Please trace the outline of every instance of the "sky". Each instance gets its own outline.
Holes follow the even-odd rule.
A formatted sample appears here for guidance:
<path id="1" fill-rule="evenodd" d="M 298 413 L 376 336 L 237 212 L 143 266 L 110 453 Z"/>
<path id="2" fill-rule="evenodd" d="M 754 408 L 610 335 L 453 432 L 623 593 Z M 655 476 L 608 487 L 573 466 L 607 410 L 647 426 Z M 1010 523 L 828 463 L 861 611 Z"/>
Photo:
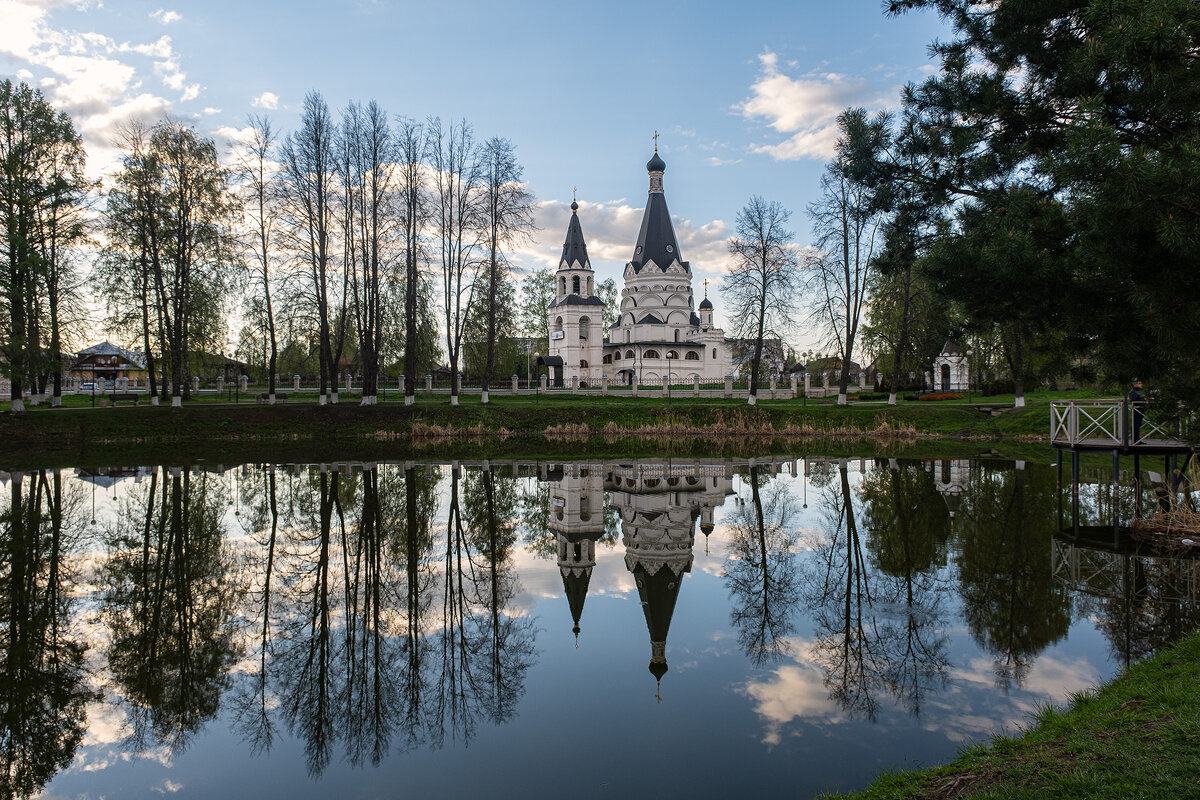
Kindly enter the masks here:
<path id="1" fill-rule="evenodd" d="M 87 145 L 90 173 L 101 178 L 115 169 L 115 126 L 134 117 L 153 123 L 170 113 L 223 145 L 235 138 L 250 114 L 266 114 L 283 133 L 295 129 L 305 94 L 317 89 L 335 111 L 352 101 L 376 101 L 393 116 L 469 121 L 479 141 L 495 135 L 511 139 L 536 202 L 538 232 L 512 256 L 521 269 L 557 265 L 574 194 L 597 278 L 619 277 L 636 239 L 648 186 L 645 164 L 654 150 L 654 132 L 666 168 L 665 191 L 684 258 L 691 262 L 697 296 L 707 278 L 719 324 L 724 320 L 718 285 L 729 261 L 725 248 L 739 210 L 756 194 L 787 207 L 798 245 L 812 241 L 806 208 L 818 198 L 819 175 L 832 152 L 837 114 L 847 107 L 896 108 L 903 85 L 924 79 L 934 68 L 927 46 L 946 29 L 930 11 L 888 18 L 879 0 L 726 2 L 688 1 L 508 2 L 363 0 L 273 2 L 86 0 L 0 0 L 0 77 L 30 82 L 73 118 Z M 802 348 L 818 338 L 806 322 L 793 341 Z"/>

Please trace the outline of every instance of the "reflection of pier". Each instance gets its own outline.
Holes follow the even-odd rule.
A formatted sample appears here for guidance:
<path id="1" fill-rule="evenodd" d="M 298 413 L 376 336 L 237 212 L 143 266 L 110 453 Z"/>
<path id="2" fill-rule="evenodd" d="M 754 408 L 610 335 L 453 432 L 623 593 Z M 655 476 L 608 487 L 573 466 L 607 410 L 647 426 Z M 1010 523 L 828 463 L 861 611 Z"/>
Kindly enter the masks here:
<path id="1" fill-rule="evenodd" d="M 1145 575 L 1170 576 L 1170 580 L 1164 583 L 1157 595 L 1160 600 L 1172 602 L 1195 602 L 1200 600 L 1200 559 L 1192 547 L 1173 553 L 1149 551 L 1145 543 L 1134 539 L 1128 529 L 1120 529 L 1116 537 L 1110 526 L 1079 526 L 1072 537 L 1064 533 L 1054 536 L 1052 552 L 1052 573 L 1055 580 L 1080 593 L 1106 599 L 1135 598 L 1145 590 Z"/>

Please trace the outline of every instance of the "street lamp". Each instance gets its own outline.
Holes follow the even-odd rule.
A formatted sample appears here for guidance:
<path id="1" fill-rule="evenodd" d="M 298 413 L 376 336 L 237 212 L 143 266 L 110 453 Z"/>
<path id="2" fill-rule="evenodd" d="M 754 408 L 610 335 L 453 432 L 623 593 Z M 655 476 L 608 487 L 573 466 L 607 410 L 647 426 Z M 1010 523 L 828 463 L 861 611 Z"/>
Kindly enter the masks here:
<path id="1" fill-rule="evenodd" d="M 666 355 L 667 363 L 667 375 L 666 375 L 668 394 L 668 408 L 670 408 L 671 402 L 671 384 L 672 380 L 671 367 L 672 361 L 674 357 L 673 351 L 668 351 Z"/>
<path id="2" fill-rule="evenodd" d="M 968 404 L 970 405 L 972 401 L 971 391 L 973 382 L 972 379 L 972 364 L 971 359 L 973 355 L 973 351 L 969 348 L 966 352 L 968 375 Z"/>

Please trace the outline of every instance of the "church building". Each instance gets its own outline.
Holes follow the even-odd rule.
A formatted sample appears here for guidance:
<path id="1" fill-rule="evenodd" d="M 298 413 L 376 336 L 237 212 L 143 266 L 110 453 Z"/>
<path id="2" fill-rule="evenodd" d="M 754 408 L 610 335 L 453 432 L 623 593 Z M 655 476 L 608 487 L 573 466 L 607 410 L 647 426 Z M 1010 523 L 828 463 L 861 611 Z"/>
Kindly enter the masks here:
<path id="1" fill-rule="evenodd" d="M 713 306 L 707 296 L 695 307 L 690 264 L 682 258 L 665 199 L 662 181 L 666 165 L 656 151 L 646 166 L 649 176 L 649 194 L 633 255 L 624 268 L 619 318 L 608 330 L 608 340 L 604 342 L 603 303 L 595 293 L 594 274 L 588 258 L 576 201 L 571 204 L 572 213 L 556 278 L 556 300 L 549 306 L 550 356 L 561 361 L 564 379 L 577 379 L 581 385 L 599 386 L 601 376 L 607 376 L 611 385 L 628 385 L 634 382 L 656 384 L 670 375 L 671 383 L 691 383 L 697 375 L 702 383 L 721 382 L 733 369 L 732 349 L 722 330 L 714 325 Z"/>

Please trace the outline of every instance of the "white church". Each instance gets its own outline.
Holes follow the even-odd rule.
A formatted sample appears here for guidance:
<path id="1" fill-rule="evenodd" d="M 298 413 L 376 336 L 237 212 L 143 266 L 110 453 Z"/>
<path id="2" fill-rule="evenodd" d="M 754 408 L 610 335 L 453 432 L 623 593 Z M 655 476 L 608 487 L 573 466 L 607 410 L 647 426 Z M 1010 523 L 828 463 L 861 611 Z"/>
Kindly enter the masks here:
<path id="1" fill-rule="evenodd" d="M 603 328 L 603 302 L 595 293 L 595 281 L 578 215 L 578 203 L 574 203 L 556 279 L 556 299 L 549 307 L 549 356 L 539 360 L 572 385 L 598 386 L 605 375 L 610 385 L 657 384 L 669 376 L 672 383 L 691 383 L 697 375 L 702 383 L 721 382 L 733 369 L 732 348 L 722 329 L 715 327 L 712 303 L 706 297 L 695 307 L 690 264 L 682 258 L 662 189 L 665 164 L 656 149 L 646 167 L 649 174 L 649 194 L 633 255 L 624 268 L 619 320 L 609 329 L 607 342 Z"/>

